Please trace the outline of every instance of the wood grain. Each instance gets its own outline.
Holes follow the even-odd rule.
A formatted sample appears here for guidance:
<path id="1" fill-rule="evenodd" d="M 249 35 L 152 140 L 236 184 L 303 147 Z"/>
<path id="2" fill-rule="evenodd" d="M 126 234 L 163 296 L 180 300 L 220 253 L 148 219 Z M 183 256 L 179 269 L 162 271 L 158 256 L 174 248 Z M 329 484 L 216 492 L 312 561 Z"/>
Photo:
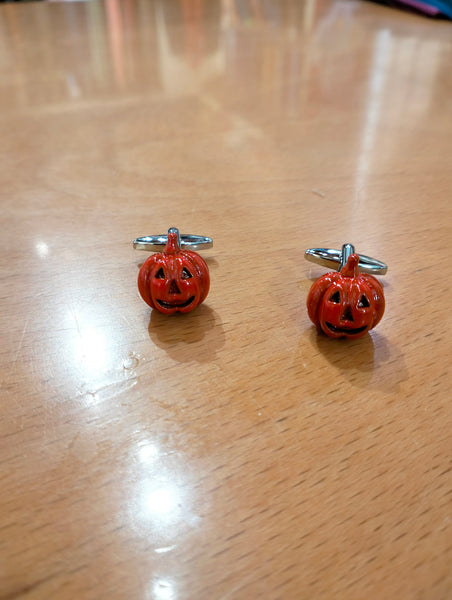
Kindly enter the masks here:
<path id="1" fill-rule="evenodd" d="M 452 108 L 451 25 L 361 1 L 177 2 L 107 0 L 103 2 L 7 4 L 0 6 L 1 274 L 0 599 L 58 599 L 347 599 L 445 600 L 452 597 L 451 398 L 450 284 Z M 344 241 L 390 265 L 384 283 L 387 307 L 383 320 L 371 334 L 357 341 L 333 341 L 317 334 L 306 315 L 305 300 L 312 281 L 326 271 L 303 259 L 306 247 L 340 247 Z M 211 272 L 211 290 L 205 303 L 190 314 L 169 318 L 148 309 L 135 288 L 138 268 L 148 254 L 134 252 L 131 242 L 136 236 L 163 233 L 169 228 L 214 237 L 214 248 L 204 254 Z"/>

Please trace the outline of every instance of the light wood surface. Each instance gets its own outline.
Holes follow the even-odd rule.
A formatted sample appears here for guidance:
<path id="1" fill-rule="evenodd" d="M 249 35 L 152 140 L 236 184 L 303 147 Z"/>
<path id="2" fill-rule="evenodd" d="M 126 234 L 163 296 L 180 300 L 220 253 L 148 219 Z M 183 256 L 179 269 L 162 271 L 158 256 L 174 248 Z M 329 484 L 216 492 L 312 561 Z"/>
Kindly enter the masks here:
<path id="1" fill-rule="evenodd" d="M 451 352 L 452 25 L 368 3 L 355 1 L 109 1 L 100 2 L 8 4 L 0 7 L 1 280 L 0 551 L 0 598 L 165 600 L 338 599 L 446 600 L 452 597 Z M 317 334 L 304 309 L 309 286 L 326 270 L 304 261 L 304 249 L 315 246 L 339 248 L 344 241 L 390 265 L 384 284 L 387 306 L 382 322 L 367 337 L 354 341 L 334 341 Z M 211 272 L 211 290 L 205 303 L 187 316 L 166 317 L 149 309 L 139 297 L 136 285 L 138 267 L 149 254 L 133 251 L 131 241 L 140 235 L 165 233 L 169 226 L 214 238 L 214 248 L 204 253 Z"/>

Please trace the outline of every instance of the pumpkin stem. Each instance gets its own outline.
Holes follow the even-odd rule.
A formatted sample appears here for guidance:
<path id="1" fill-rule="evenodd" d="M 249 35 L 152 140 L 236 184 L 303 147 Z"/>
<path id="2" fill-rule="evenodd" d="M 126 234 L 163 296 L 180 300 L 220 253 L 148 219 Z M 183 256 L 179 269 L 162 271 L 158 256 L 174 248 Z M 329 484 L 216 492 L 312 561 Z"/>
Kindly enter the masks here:
<path id="1" fill-rule="evenodd" d="M 167 242 L 163 252 L 167 254 L 175 254 L 181 250 L 180 245 L 180 234 L 178 228 L 170 228 L 168 231 Z"/>
<path id="2" fill-rule="evenodd" d="M 359 272 L 358 266 L 359 260 L 359 256 L 356 254 L 351 254 L 347 260 L 345 265 L 340 272 L 342 276 L 349 277 L 356 277 Z"/>

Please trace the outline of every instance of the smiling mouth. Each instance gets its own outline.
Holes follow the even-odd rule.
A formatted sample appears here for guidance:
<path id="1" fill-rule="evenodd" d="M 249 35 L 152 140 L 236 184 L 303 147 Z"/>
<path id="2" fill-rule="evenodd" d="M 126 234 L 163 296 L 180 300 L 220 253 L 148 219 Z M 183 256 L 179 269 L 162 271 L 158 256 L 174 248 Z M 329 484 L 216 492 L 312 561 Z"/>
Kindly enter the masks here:
<path id="1" fill-rule="evenodd" d="M 170 309 L 173 308 L 181 308 L 189 306 L 194 300 L 196 296 L 191 296 L 186 302 L 180 303 L 171 303 L 163 301 L 164 300 L 157 299 L 158 304 L 164 308 Z"/>
<path id="2" fill-rule="evenodd" d="M 363 326 L 358 328 L 342 327 L 344 328 L 338 327 L 337 327 L 328 322 L 326 322 L 326 326 L 333 332 L 337 333 L 352 334 L 358 334 L 366 330 L 367 326 Z"/>

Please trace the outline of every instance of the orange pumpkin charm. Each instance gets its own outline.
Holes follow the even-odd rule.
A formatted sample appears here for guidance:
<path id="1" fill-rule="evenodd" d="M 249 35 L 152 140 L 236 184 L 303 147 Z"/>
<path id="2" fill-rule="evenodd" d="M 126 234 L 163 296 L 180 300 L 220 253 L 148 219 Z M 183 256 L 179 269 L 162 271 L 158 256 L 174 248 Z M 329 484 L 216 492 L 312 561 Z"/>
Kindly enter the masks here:
<path id="1" fill-rule="evenodd" d="M 356 254 L 351 254 L 339 272 L 330 272 L 319 278 L 312 286 L 307 298 L 307 304 L 308 314 L 312 322 L 328 336 L 332 338 L 358 338 L 363 336 L 366 332 L 375 327 L 382 317 L 385 309 L 385 302 L 382 286 L 374 276 L 358 273 L 358 265 L 360 257 Z"/>
<path id="2" fill-rule="evenodd" d="M 151 255 L 143 264 L 138 274 L 138 288 L 141 296 L 148 305 L 164 314 L 188 313 L 205 300 L 209 290 L 210 280 L 208 266 L 202 257 L 197 252 L 181 249 L 179 243 L 179 235 L 177 230 L 168 231 L 167 243 L 162 252 Z"/>

